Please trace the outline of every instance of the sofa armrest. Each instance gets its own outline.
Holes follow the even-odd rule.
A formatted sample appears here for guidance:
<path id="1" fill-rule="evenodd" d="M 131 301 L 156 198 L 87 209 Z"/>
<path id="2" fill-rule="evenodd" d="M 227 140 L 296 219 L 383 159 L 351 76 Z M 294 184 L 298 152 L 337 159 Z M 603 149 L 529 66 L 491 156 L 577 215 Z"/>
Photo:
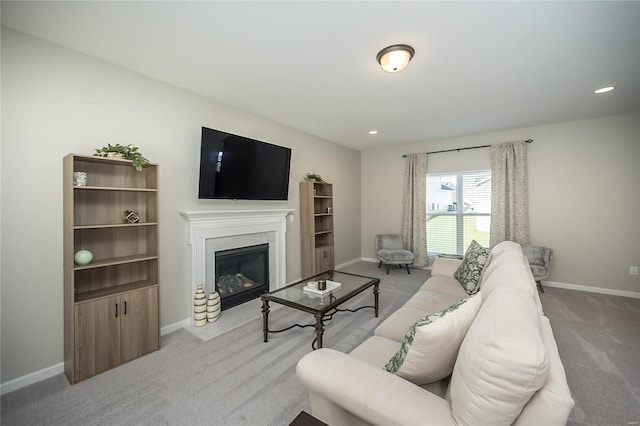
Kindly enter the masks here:
<path id="1" fill-rule="evenodd" d="M 298 362 L 296 371 L 299 379 L 307 388 L 311 395 L 320 396 L 332 404 L 322 404 L 322 410 L 333 404 L 371 424 L 418 425 L 454 425 L 448 401 L 437 396 L 406 380 L 343 353 L 330 349 L 320 349 L 306 355 Z M 313 415 L 322 419 L 331 419 L 331 413 L 318 413 L 312 404 Z"/>
<path id="2" fill-rule="evenodd" d="M 453 278 L 454 273 L 458 268 L 462 262 L 462 260 L 453 258 L 441 257 L 437 257 L 431 267 L 431 276 L 444 276 Z"/>

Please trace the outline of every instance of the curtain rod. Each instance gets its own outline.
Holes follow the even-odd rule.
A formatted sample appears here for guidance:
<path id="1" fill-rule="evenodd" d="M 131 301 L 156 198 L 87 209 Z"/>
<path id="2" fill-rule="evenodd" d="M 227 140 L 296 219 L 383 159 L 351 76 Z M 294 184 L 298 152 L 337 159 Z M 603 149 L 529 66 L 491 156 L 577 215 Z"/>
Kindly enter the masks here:
<path id="1" fill-rule="evenodd" d="M 480 146 L 477 146 L 460 148 L 454 149 L 442 150 L 438 151 L 428 152 L 425 154 L 432 154 L 449 152 L 466 150 L 473 149 L 490 147 L 492 145 L 484 145 Z M 524 141 L 524 142 L 528 143 L 532 143 L 534 139 L 529 139 Z M 405 158 L 409 155 L 405 154 L 401 156 L 403 157 L 401 158 Z"/>

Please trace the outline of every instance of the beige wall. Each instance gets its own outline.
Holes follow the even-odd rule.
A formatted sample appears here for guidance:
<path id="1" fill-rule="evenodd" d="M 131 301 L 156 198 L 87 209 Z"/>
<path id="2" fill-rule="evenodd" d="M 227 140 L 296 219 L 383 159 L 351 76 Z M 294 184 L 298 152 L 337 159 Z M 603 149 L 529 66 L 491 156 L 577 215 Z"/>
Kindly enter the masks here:
<path id="1" fill-rule="evenodd" d="M 402 154 L 481 145 L 533 138 L 535 143 L 528 145 L 529 163 L 530 232 L 532 245 L 548 245 L 556 251 L 549 281 L 640 293 L 640 276 L 630 276 L 629 267 L 640 265 L 640 113 L 512 130 L 416 144 L 365 150 L 362 154 L 362 252 L 364 257 L 375 258 L 373 239 L 376 233 L 400 231 L 404 161 Z M 488 148 L 432 155 L 428 159 L 429 172 L 455 171 L 489 168 Z"/>
<path id="2" fill-rule="evenodd" d="M 69 153 L 93 154 L 93 150 L 109 143 L 134 144 L 151 160 L 160 164 L 160 226 L 161 325 L 166 326 L 189 318 L 190 284 L 190 250 L 188 246 L 188 225 L 178 211 L 191 210 L 262 208 L 295 208 L 294 223 L 287 222 L 287 282 L 300 278 L 300 239 L 298 183 L 307 172 L 316 172 L 335 185 L 336 262 L 341 263 L 360 257 L 360 153 L 198 96 L 194 94 L 2 27 L 2 97 L 1 222 L 1 382 L 5 382 L 60 363 L 63 359 L 62 186 L 62 157 Z M 197 201 L 197 185 L 201 126 L 216 128 L 293 148 L 289 202 Z"/>

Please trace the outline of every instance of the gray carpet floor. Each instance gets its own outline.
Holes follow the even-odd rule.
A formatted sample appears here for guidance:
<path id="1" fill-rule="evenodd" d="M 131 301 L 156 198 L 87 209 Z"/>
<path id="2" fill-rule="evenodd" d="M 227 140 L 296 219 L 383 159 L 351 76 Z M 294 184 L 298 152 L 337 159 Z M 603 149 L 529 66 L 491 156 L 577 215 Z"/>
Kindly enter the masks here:
<path id="1" fill-rule="evenodd" d="M 640 299 L 636 299 L 555 288 L 545 288 L 545 293 L 540 295 L 545 314 L 549 317 L 575 404 L 569 420 L 569 425 L 620 425 L 627 426 L 640 424 Z"/>
<path id="2" fill-rule="evenodd" d="M 310 351 L 314 334 L 312 328 L 294 329 L 270 336 L 270 342 L 262 343 L 262 321 L 258 319 L 207 342 L 182 329 L 162 337 L 162 349 L 71 387 L 63 374 L 1 396 L 0 423 L 7 425 L 288 425 L 300 411 L 310 411 L 306 393 L 295 377 L 295 367 L 298 360 Z M 576 406 L 570 418 L 570 424 L 603 425 L 637 425 L 640 415 L 640 300 L 548 288 L 541 298 L 545 311 L 550 318 Z M 326 326 L 324 345 L 347 353 L 371 335 L 373 330 L 385 317 L 403 304 L 428 277 L 428 272 L 413 269 L 411 275 L 394 268 L 388 276 L 373 263 L 359 262 L 342 270 L 381 278 L 380 317 L 374 318 L 372 309 L 337 314 Z M 282 307 L 270 313 L 270 327 L 276 329 L 295 323 L 312 323 L 310 315 Z M 372 303 L 372 294 L 367 291 L 345 305 L 355 307 Z"/>
<path id="3" fill-rule="evenodd" d="M 287 425 L 302 411 L 310 411 L 306 392 L 295 376 L 295 367 L 298 360 L 312 350 L 311 344 L 315 336 L 313 328 L 295 328 L 286 332 L 270 335 L 269 342 L 263 342 L 261 318 L 253 321 L 214 339 L 204 342 L 184 329 L 163 336 L 160 350 L 75 385 L 71 386 L 62 374 L 2 396 L 0 420 L 5 425 Z M 364 309 L 354 313 L 338 313 L 325 326 L 324 345 L 347 353 L 365 340 L 385 317 L 400 307 L 428 277 L 428 271 L 414 270 L 410 276 L 404 270 L 394 269 L 388 276 L 374 264 L 362 262 L 342 270 L 381 278 L 379 318 L 375 318 L 372 309 Z M 270 329 L 281 329 L 293 323 L 314 323 L 311 315 L 283 307 L 270 312 Z M 365 291 L 343 306 L 352 308 L 373 303 L 373 292 Z"/>

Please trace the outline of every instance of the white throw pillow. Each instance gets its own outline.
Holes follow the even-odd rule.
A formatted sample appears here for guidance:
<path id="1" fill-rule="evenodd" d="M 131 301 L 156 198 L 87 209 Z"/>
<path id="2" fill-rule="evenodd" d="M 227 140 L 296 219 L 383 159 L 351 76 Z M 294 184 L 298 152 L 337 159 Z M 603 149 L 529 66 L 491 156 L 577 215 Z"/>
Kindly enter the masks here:
<path id="1" fill-rule="evenodd" d="M 523 291 L 505 286 L 498 287 L 485 299 L 460 348 L 450 383 L 450 399 L 452 414 L 457 424 L 470 424 L 505 425 L 513 423 L 532 396 L 546 382 L 549 369 L 549 362 L 546 349 L 540 330 L 539 312 L 532 299 Z"/>
<path id="2" fill-rule="evenodd" d="M 460 346 L 472 321 L 480 308 L 482 301 L 480 294 L 459 301 L 438 313 L 426 316 L 411 326 L 405 337 L 400 349 L 387 364 L 384 369 L 414 383 L 421 385 L 443 379 L 452 373 Z"/>

